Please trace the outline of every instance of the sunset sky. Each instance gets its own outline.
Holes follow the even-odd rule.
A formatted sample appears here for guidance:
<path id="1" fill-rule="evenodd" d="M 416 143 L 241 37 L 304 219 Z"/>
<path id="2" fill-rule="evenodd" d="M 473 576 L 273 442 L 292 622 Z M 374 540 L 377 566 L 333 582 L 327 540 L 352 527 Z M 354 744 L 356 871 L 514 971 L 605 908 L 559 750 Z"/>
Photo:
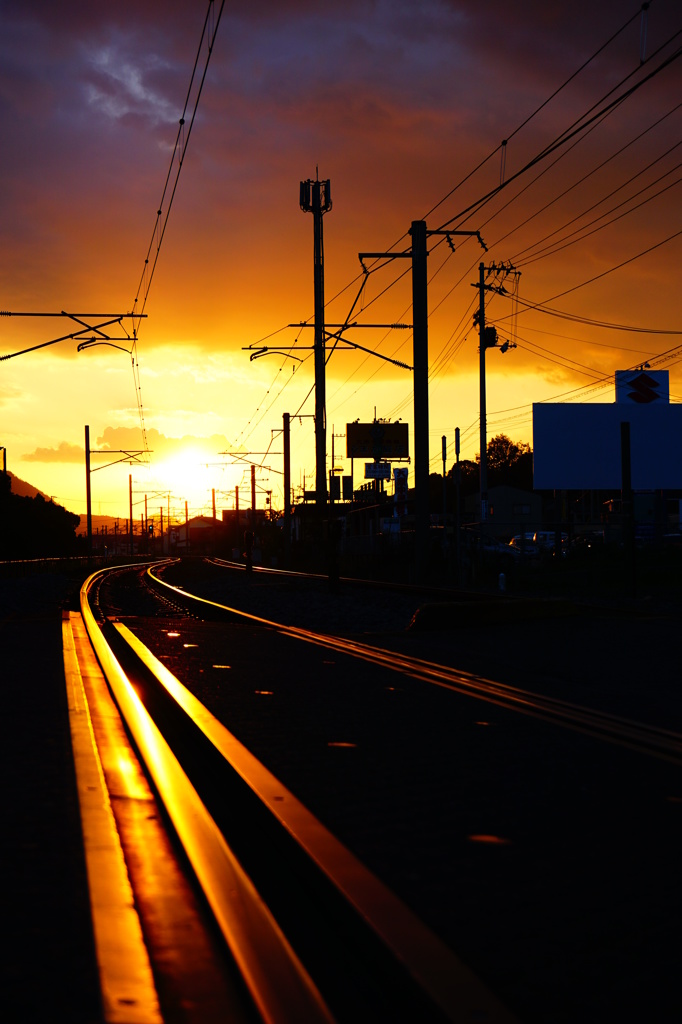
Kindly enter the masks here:
<path id="1" fill-rule="evenodd" d="M 199 46 L 208 4 L 198 0 L 122 0 L 105 5 L 77 0 L 1 0 L 0 87 L 4 128 L 0 159 L 0 308 L 4 312 L 124 313 L 144 309 L 135 346 L 115 326 L 111 344 L 77 351 L 77 339 L 14 355 L 83 326 L 65 318 L 0 317 L 0 375 L 0 446 L 6 448 L 8 469 L 78 514 L 85 511 L 84 427 L 97 450 L 150 451 L 146 465 L 112 465 L 92 475 L 93 512 L 128 517 L 128 474 L 132 473 L 136 520 L 148 494 L 150 507 L 209 514 L 213 487 L 219 509 L 233 507 L 235 485 L 249 495 L 249 461 L 257 462 L 258 507 L 269 490 L 282 507 L 282 413 L 292 415 L 292 484 L 314 488 L 312 328 L 287 327 L 313 318 L 313 218 L 299 209 L 299 181 L 330 178 L 333 208 L 324 218 L 326 316 L 329 323 L 412 324 L 409 260 L 368 261 L 364 290 L 358 253 L 407 250 L 411 222 L 480 233 L 489 250 L 484 253 L 475 237 L 429 237 L 430 450 L 432 471 L 441 472 L 441 435 L 448 437 L 448 469 L 454 460 L 454 427 L 462 431 L 462 459 L 479 452 L 478 334 L 473 324 L 479 263 L 511 264 L 518 272 L 518 306 L 512 301 L 515 274 L 488 277 L 511 294 L 488 293 L 487 320 L 517 347 L 487 353 L 488 438 L 499 432 L 532 444 L 532 402 L 612 402 L 614 371 L 642 364 L 670 372 L 671 402 L 682 401 L 682 323 L 679 286 L 682 243 L 682 10 L 678 0 L 652 0 L 644 24 L 638 2 L 407 0 L 317 3 L 289 0 L 224 5 L 193 125 L 196 79 L 185 114 L 185 154 L 170 208 L 178 161 L 171 160 L 195 62 L 201 77 L 208 52 Z M 334 351 L 327 365 L 327 452 L 346 473 L 344 425 L 377 417 L 413 423 L 411 371 L 359 350 Z M 349 340 L 412 366 L 412 330 L 364 329 L 347 333 Z M 251 361 L 245 346 L 295 346 L 296 360 L 279 351 Z M 150 243 L 154 276 L 142 278 Z M 121 457 L 93 456 L 93 469 Z"/>

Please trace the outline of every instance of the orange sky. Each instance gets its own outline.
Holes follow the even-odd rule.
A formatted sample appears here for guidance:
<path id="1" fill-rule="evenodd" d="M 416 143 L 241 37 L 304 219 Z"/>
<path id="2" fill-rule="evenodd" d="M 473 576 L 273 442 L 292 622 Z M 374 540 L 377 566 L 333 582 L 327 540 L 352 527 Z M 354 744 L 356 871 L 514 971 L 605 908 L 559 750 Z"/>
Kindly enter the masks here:
<path id="1" fill-rule="evenodd" d="M 151 464 L 104 468 L 92 476 L 93 511 L 128 516 L 128 473 L 132 473 L 136 519 L 145 500 L 177 510 L 209 511 L 213 487 L 219 508 L 233 506 L 235 485 L 249 491 L 243 457 L 263 464 L 257 474 L 259 506 L 268 490 L 281 508 L 281 414 L 301 414 L 292 421 L 292 482 L 313 487 L 314 459 L 311 330 L 286 329 L 313 313 L 312 217 L 299 211 L 299 180 L 329 177 L 334 208 L 324 218 L 327 320 L 344 322 L 360 285 L 359 252 L 407 249 L 411 220 L 481 232 L 489 250 L 485 255 L 474 239 L 457 239 L 454 254 L 439 236 L 431 236 L 429 263 L 430 446 L 433 471 L 441 472 L 441 435 L 454 462 L 454 428 L 461 427 L 463 459 L 478 453 L 478 337 L 472 322 L 479 262 L 511 262 L 521 272 L 519 298 L 569 314 L 573 320 L 519 308 L 515 329 L 511 298 L 491 294 L 486 316 L 517 348 L 487 353 L 488 431 L 532 443 L 533 401 L 614 401 L 613 372 L 642 363 L 670 371 L 671 401 L 680 402 L 682 339 L 681 328 L 678 280 L 682 245 L 681 61 L 674 59 L 682 25 L 678 0 L 653 0 L 644 26 L 636 2 L 468 3 L 442 0 L 316 4 L 302 2 L 225 5 L 139 331 L 135 355 L 106 346 L 78 353 L 72 340 L 2 361 L 0 372 L 0 445 L 7 449 L 8 468 L 77 513 L 85 511 L 84 426 L 89 423 L 92 447 L 116 451 L 144 449 L 137 398 L 141 400 Z M 0 39 L 0 74 L 4 135 L 0 163 L 0 304 L 1 310 L 124 313 L 134 306 L 208 5 L 124 0 L 114 5 L 4 1 Z M 335 352 L 327 366 L 327 450 L 345 470 L 345 423 L 380 416 L 412 424 L 412 373 L 358 352 Z M 404 259 L 371 272 L 354 315 L 361 324 L 411 322 L 411 284 Z M 70 333 L 67 321 L 0 317 L 0 356 Z M 412 332 L 362 329 L 349 338 L 412 365 Z M 299 345 L 301 362 L 275 354 L 251 362 L 243 348 L 277 332 L 267 344 Z M 529 170 L 522 169 L 567 132 L 601 110 L 603 115 Z M 585 324 L 580 318 L 645 329 L 637 332 Z M 520 126 L 587 61 L 586 67 L 519 130 Z M 640 87 L 607 112 L 605 106 L 634 86 Z M 508 138 L 504 168 L 499 146 Z"/>

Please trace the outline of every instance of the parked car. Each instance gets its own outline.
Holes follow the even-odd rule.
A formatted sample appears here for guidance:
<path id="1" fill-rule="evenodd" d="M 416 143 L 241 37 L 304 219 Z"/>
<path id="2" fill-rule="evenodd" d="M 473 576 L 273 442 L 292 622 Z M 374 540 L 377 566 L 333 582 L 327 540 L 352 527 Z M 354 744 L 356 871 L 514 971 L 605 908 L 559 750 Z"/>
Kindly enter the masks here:
<path id="1" fill-rule="evenodd" d="M 519 550 L 510 547 L 507 543 L 494 537 L 484 535 L 481 539 L 481 549 L 484 555 L 500 555 L 503 557 L 515 559 L 519 556 Z"/>
<path id="2" fill-rule="evenodd" d="M 554 554 L 556 543 L 556 531 L 536 531 L 533 536 L 533 542 L 543 554 Z M 569 539 L 567 533 L 561 532 L 560 537 L 562 558 L 566 556 L 568 552 Z"/>
<path id="3" fill-rule="evenodd" d="M 540 552 L 538 547 L 534 540 L 534 533 L 524 533 L 526 534 L 515 535 L 510 541 L 508 546 L 523 555 L 529 557 L 537 557 Z"/>

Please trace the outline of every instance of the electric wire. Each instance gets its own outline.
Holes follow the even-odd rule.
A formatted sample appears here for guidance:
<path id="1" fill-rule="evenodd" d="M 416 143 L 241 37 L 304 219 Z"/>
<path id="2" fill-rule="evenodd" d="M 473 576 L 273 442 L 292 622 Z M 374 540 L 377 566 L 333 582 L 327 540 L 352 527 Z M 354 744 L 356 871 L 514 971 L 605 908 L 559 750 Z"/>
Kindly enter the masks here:
<path id="1" fill-rule="evenodd" d="M 619 36 L 639 15 L 639 11 L 630 18 L 601 46 L 553 93 L 509 135 L 508 139 L 512 138 L 524 127 L 583 70 Z M 499 146 L 471 172 L 427 213 L 427 217 L 446 201 L 462 184 L 476 173 L 499 149 Z M 384 294 L 409 272 L 409 268 L 399 275 L 396 280 L 389 285 L 367 305 L 370 305 Z M 403 235 L 398 241 L 393 243 L 390 249 L 394 247 L 407 236 Z M 303 406 L 314 389 L 314 385 L 299 409 Z M 364 365 L 368 358 L 361 362 L 360 366 Z M 375 377 L 374 372 L 369 379 Z"/>
<path id="2" fill-rule="evenodd" d="M 464 222 L 464 218 L 478 212 L 496 196 L 533 167 L 561 148 L 613 109 L 623 103 L 666 69 L 682 55 L 682 48 L 678 48 L 647 75 L 624 92 L 613 99 L 591 116 L 588 116 L 599 103 L 604 103 L 613 92 L 624 84 L 636 71 L 631 72 L 574 122 L 510 177 L 440 225 L 439 230 L 444 230 L 454 224 L 458 225 Z M 651 60 L 682 33 L 682 28 L 668 39 L 647 61 Z"/>
<path id="3" fill-rule="evenodd" d="M 505 146 L 525 127 L 585 69 L 605 50 L 612 44 L 639 15 L 641 11 L 637 11 L 572 74 L 544 101 L 513 130 L 507 137 L 505 141 Z M 501 146 L 497 146 L 479 165 L 455 186 L 437 203 L 427 213 L 423 219 L 431 215 L 451 197 L 459 188 L 485 165 L 494 155 L 500 151 Z"/>
<path id="4" fill-rule="evenodd" d="M 667 59 L 646 77 L 631 87 L 625 94 L 618 97 L 607 106 L 606 110 L 600 111 L 585 123 L 581 124 L 587 116 L 599 104 L 594 104 L 587 112 L 579 118 L 552 143 L 547 146 L 543 151 L 532 160 L 520 171 L 513 177 L 518 177 L 547 154 L 553 152 L 558 145 L 562 145 L 580 131 L 584 131 L 585 127 L 590 125 L 594 122 L 600 122 L 613 109 L 640 88 L 644 84 L 656 75 L 678 57 L 682 51 L 678 49 L 672 56 Z M 597 103 L 601 103 L 617 89 L 621 87 L 635 72 L 630 72 Z M 479 209 L 513 179 L 509 180 L 479 201 Z M 671 37 L 648 59 L 652 59 L 664 49 L 673 40 L 681 33 L 677 32 Z M 406 402 L 404 401 L 397 406 L 395 411 L 399 411 L 405 407 Z M 442 226 L 441 231 L 454 221 L 451 220 Z M 574 130 L 576 125 L 581 125 L 578 130 Z M 620 267 L 614 267 L 610 272 Z"/>
<path id="5" fill-rule="evenodd" d="M 615 265 L 584 281 L 552 296 L 544 301 L 551 302 L 579 290 L 596 281 L 601 279 L 630 264 L 667 244 L 682 235 L 682 228 L 681 228 L 660 241 L 652 245 Z M 679 333 L 677 332 L 665 332 L 668 333 Z"/>
<path id="6" fill-rule="evenodd" d="M 203 89 L 213 48 L 225 1 L 221 0 L 219 12 L 215 18 L 214 0 L 208 0 L 208 6 L 183 109 L 161 199 L 158 205 L 155 223 L 132 308 L 133 312 L 139 317 L 144 313 L 156 268 L 191 134 Z M 134 329 L 133 352 L 135 389 L 144 449 L 148 456 L 149 451 L 142 399 L 137 348 L 137 341 L 142 320 L 138 319 Z M 203 46 L 205 39 L 207 43 L 207 54 L 188 127 L 185 131 L 186 116 Z M 164 217 L 164 202 L 169 189 L 177 156 L 177 165 Z"/>
<path id="7" fill-rule="evenodd" d="M 586 120 L 587 116 L 608 98 L 613 92 L 622 87 L 627 80 L 633 76 L 636 72 L 634 71 L 624 78 L 600 100 L 591 107 L 587 112 L 579 118 L 555 140 L 547 146 L 531 161 L 520 171 L 513 177 L 518 177 L 526 170 L 561 146 L 563 146 L 574 136 L 578 136 L 581 132 L 584 136 L 588 128 L 592 129 L 590 126 L 594 125 L 609 114 L 611 110 L 616 108 L 649 81 L 671 64 L 680 54 L 680 49 L 666 59 L 648 75 L 643 78 L 629 89 L 611 101 L 606 107 L 602 107 L 594 116 Z M 639 15 L 639 11 L 634 16 L 627 21 L 603 46 L 570 77 L 564 85 L 568 84 L 582 69 L 614 39 Z M 437 204 L 425 216 L 429 216 L 433 211 L 441 206 L 460 186 L 465 181 L 475 174 L 499 148 L 498 146 L 497 149 L 466 177 L 456 186 Z M 365 308 L 377 301 L 399 282 L 409 272 L 409 268 L 396 276 L 379 294 L 375 296 L 366 303 Z M 653 54 L 646 61 L 642 61 L 640 67 L 652 60 L 668 46 L 680 33 L 677 33 L 669 39 Z M 501 190 L 499 188 L 485 196 L 474 205 L 477 209 L 482 207 L 494 195 Z M 674 235 L 654 245 L 631 259 L 635 259 L 646 254 L 659 246 L 664 244 L 675 236 Z M 532 119 L 534 113 L 522 123 L 509 137 L 510 139 L 514 135 Z M 535 113 L 539 112 L 557 93 L 561 91 L 562 86 L 539 107 L 536 109 Z M 442 372 L 443 364 L 447 365 L 447 359 L 443 358 L 442 350 L 438 357 L 440 368 Z M 465 338 L 458 338 L 457 343 L 453 346 L 455 354 L 464 342 Z M 351 377 L 355 375 L 368 360 L 367 356 L 354 371 Z M 314 390 L 314 384 L 300 407 L 299 412 Z M 626 261 L 611 269 L 607 273 L 612 272 L 631 261 Z M 369 383 L 379 370 L 375 370 L 370 376 L 365 383 Z M 457 218 L 453 218 L 442 227 L 446 227 L 453 222 Z M 451 335 L 446 344 L 451 342 L 456 329 Z M 398 408 L 404 407 L 407 402 L 402 402 Z M 372 272 L 378 268 L 375 264 L 370 272 Z M 342 385 L 335 393 L 336 394 L 346 385 Z M 434 373 L 429 376 L 437 376 L 438 370 Z M 468 211 L 464 211 L 457 216 L 461 216 Z M 512 178 L 503 184 L 508 185 Z M 591 280 L 597 280 L 599 276 L 605 275 L 599 275 Z M 348 378 L 345 383 L 347 384 L 351 378 Z M 451 289 L 449 295 L 455 290 Z M 648 131 L 654 126 L 649 126 Z M 440 304 L 446 300 L 442 299 Z M 586 284 L 591 282 L 589 281 L 583 283 Z M 359 389 L 353 392 L 355 394 Z M 357 281 L 357 277 L 353 280 Z M 583 285 L 575 287 L 582 287 Z"/>
<path id="8" fill-rule="evenodd" d="M 517 262 L 516 266 L 525 267 L 563 251 L 571 246 L 579 243 L 610 226 L 663 195 L 682 182 L 681 176 L 652 195 L 648 196 L 632 207 L 624 211 L 599 225 L 599 221 L 620 209 L 667 177 L 682 166 L 681 161 L 664 174 L 612 208 L 570 232 L 543 249 L 539 249 L 531 255 Z M 597 225 L 591 230 L 586 230 L 593 225 Z"/>
<path id="9" fill-rule="evenodd" d="M 495 245 L 505 241 L 521 228 L 526 226 L 539 215 L 545 212 L 557 202 L 567 196 L 618 157 L 622 155 L 632 146 L 643 139 L 649 132 L 660 125 L 669 117 L 682 108 L 682 103 L 679 103 L 651 125 L 644 129 L 622 146 L 587 172 L 557 195 L 502 236 L 496 240 Z M 511 257 L 513 263 L 533 245 L 520 250 Z M 680 143 L 676 144 L 654 161 L 643 170 L 647 169 L 674 149 Z M 552 232 L 542 238 L 540 242 L 547 240 L 555 232 Z"/>

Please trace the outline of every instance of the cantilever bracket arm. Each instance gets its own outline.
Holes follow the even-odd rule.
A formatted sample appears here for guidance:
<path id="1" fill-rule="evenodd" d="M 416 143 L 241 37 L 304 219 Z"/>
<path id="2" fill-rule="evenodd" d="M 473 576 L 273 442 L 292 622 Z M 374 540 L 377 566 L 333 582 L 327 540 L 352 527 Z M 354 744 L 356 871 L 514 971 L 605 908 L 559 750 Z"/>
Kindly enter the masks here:
<path id="1" fill-rule="evenodd" d="M 326 339 L 335 339 L 337 343 L 330 352 L 334 350 L 345 350 L 337 344 L 341 341 L 347 350 L 357 349 L 375 356 L 402 368 L 413 370 L 411 366 L 356 343 L 342 336 L 347 329 L 390 329 L 401 330 L 410 329 L 412 325 L 398 322 L 385 324 L 360 324 L 356 322 L 338 324 L 329 324 L 325 327 L 336 327 L 340 330 L 332 331 L 325 329 L 324 334 Z M 299 356 L 292 354 L 295 347 L 297 351 L 314 351 L 314 346 L 273 346 L 250 345 L 242 348 L 242 350 L 251 352 L 250 362 L 265 355 L 276 354 L 304 362 Z M 288 324 L 288 327 L 296 328 L 313 327 L 315 325 L 306 322 Z"/>
<path id="2" fill-rule="evenodd" d="M 132 464 L 133 462 L 142 463 L 140 456 L 147 454 L 151 454 L 153 452 L 137 451 L 130 452 L 121 450 L 94 450 L 90 449 L 90 455 L 104 455 L 119 454 L 124 457 L 109 463 L 89 469 L 91 473 L 101 470 L 120 463 L 127 462 Z"/>
<path id="3" fill-rule="evenodd" d="M 355 329 L 411 329 L 413 324 L 405 324 L 400 322 L 373 324 L 358 323 L 354 321 L 334 324 L 325 324 L 326 328 L 334 327 L 342 330 Z M 303 322 L 286 325 L 290 327 L 302 328 L 307 327 L 313 327 L 316 325 Z M 327 337 L 337 337 L 338 335 L 331 331 L 325 330 Z"/>
<path id="4" fill-rule="evenodd" d="M 251 352 L 250 361 L 252 361 L 266 355 L 273 354 L 279 354 L 297 361 L 301 362 L 303 361 L 299 356 L 293 355 L 291 349 L 287 347 L 279 347 L 259 346 L 255 348 L 252 346 L 245 346 L 242 350 Z M 296 346 L 301 350 L 308 349 L 312 350 L 312 346 Z"/>
<path id="5" fill-rule="evenodd" d="M 19 351 L 0 356 L 0 361 L 2 361 L 58 343 L 65 340 L 76 340 L 88 330 L 100 336 L 102 340 L 108 342 L 112 340 L 102 329 L 113 324 L 122 325 L 123 319 L 138 318 L 146 318 L 146 314 L 134 314 L 130 313 L 120 314 L 72 314 L 63 311 L 52 313 L 41 313 L 0 311 L 0 316 L 15 317 L 66 317 L 81 325 L 80 329 L 73 332 L 27 348 Z M 89 324 L 80 317 L 91 319 L 108 318 L 97 324 Z M 130 340 L 129 336 L 115 340 Z"/>
<path id="6" fill-rule="evenodd" d="M 376 351 L 358 344 L 350 341 L 344 338 L 343 341 L 352 348 L 360 350 L 384 360 L 408 371 L 412 371 L 413 367 L 403 362 L 384 355 Z"/>
<path id="7" fill-rule="evenodd" d="M 349 340 L 348 338 L 342 337 L 343 331 L 343 327 L 341 331 L 335 332 L 325 332 L 327 336 L 335 338 L 350 349 L 357 349 L 380 358 L 397 366 L 411 371 L 414 368 L 405 363 L 384 355 L 376 351 Z M 391 325 L 389 326 L 407 327 L 407 325 Z M 344 350 L 337 345 L 336 350 Z M 371 327 L 376 325 L 367 325 Z"/>
<path id="8" fill-rule="evenodd" d="M 371 271 L 365 266 L 364 259 L 384 259 L 388 260 L 397 259 L 412 259 L 412 254 L 411 250 L 406 252 L 362 252 L 358 253 L 358 257 L 362 270 L 367 277 Z"/>
<path id="9" fill-rule="evenodd" d="M 95 346 L 104 345 L 118 349 L 125 352 L 129 355 L 132 355 L 132 351 L 114 343 L 110 340 L 99 340 L 94 338 L 90 338 L 79 343 L 77 347 L 77 351 L 80 352 Z M 126 340 L 128 339 L 118 338 L 114 340 Z"/>

